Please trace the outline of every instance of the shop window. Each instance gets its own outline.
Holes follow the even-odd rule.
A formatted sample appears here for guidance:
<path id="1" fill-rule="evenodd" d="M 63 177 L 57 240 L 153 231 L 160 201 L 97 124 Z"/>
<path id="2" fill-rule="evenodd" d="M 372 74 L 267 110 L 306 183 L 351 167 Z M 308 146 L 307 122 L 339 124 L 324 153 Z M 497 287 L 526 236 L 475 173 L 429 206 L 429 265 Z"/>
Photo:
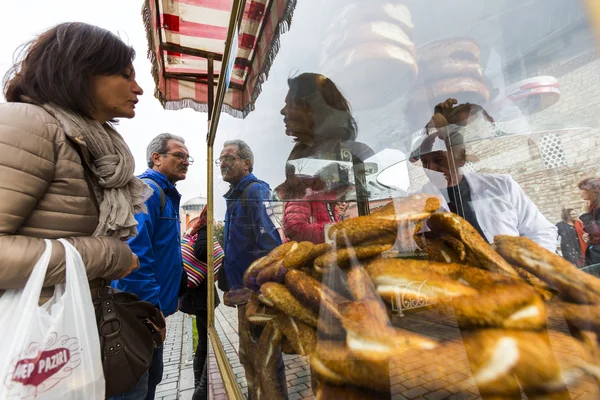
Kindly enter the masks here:
<path id="1" fill-rule="evenodd" d="M 550 133 L 545 135 L 539 140 L 538 145 L 545 168 L 549 169 L 568 165 L 567 164 L 566 159 L 562 146 L 561 140 L 558 134 L 554 133 Z"/>

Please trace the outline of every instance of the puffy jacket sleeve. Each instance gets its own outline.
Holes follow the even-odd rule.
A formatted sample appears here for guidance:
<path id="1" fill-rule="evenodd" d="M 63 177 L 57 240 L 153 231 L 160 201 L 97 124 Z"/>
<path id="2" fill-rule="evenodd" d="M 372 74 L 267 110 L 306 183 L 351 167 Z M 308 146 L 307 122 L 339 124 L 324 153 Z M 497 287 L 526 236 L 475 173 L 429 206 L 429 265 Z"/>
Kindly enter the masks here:
<path id="1" fill-rule="evenodd" d="M 32 123 L 30 114 L 19 115 L 0 114 L 0 150 L 4 156 L 0 158 L 0 253 L 2 257 L 0 264 L 0 289 L 19 288 L 24 286 L 35 264 L 45 249 L 45 244 L 43 238 L 19 235 L 19 229 L 35 209 L 38 202 L 45 194 L 54 178 L 56 154 L 56 138 L 61 130 L 58 126 L 40 121 Z M 131 252 L 126 244 L 117 239 L 106 237 L 80 237 L 67 239 L 79 250 L 87 269 L 89 279 L 101 278 L 112 279 L 126 271 L 131 262 Z M 51 286 L 65 281 L 64 270 L 65 266 L 64 247 L 54 239 L 52 254 L 44 286 Z"/>
<path id="2" fill-rule="evenodd" d="M 325 222 L 315 222 L 311 223 L 311 217 L 312 211 L 310 202 L 289 202 L 285 204 L 284 215 L 284 229 L 287 237 L 295 241 L 309 241 L 316 244 L 323 243 L 325 242 L 324 231 Z"/>

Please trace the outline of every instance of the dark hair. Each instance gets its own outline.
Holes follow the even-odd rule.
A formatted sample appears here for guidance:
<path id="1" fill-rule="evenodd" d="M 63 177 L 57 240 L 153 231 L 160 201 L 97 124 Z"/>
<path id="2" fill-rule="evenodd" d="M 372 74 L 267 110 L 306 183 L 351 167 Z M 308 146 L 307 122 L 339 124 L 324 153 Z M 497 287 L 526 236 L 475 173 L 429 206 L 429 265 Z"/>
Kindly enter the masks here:
<path id="1" fill-rule="evenodd" d="M 587 178 L 578 183 L 578 189 L 583 190 L 589 191 L 593 193 L 593 200 L 589 203 L 588 211 L 591 212 L 596 208 L 600 207 L 600 178 Z"/>
<path id="2" fill-rule="evenodd" d="M 574 210 L 571 208 L 564 208 L 563 210 L 562 208 L 561 215 L 562 221 L 566 222 L 570 221 L 570 213 Z"/>
<path id="3" fill-rule="evenodd" d="M 46 31 L 33 40 L 23 45 L 17 52 L 17 60 L 4 78 L 4 94 L 8 102 L 20 102 L 23 95 L 40 104 L 51 103 L 91 119 L 93 110 L 92 96 L 94 77 L 100 75 L 112 75 L 121 73 L 131 64 L 135 57 L 135 50 L 123 42 L 118 36 L 102 28 L 79 22 L 61 23 Z"/>
<path id="4" fill-rule="evenodd" d="M 341 111 L 334 122 L 338 124 L 338 128 L 342 127 L 340 137 L 335 138 L 342 140 L 356 140 L 358 128 L 356 122 L 351 113 L 351 106 L 339 89 L 330 79 L 323 75 L 314 73 L 304 73 L 295 77 L 288 79 L 289 92 L 293 101 L 303 103 L 308 106 L 312 110 L 315 127 L 319 127 L 324 123 L 326 119 L 332 119 L 333 110 Z M 314 100 L 321 98 L 324 102 L 324 105 Z M 329 106 L 332 109 L 326 109 L 325 105 Z M 315 98 L 316 94 L 320 95 Z"/>
<path id="5" fill-rule="evenodd" d="M 462 114 L 467 113 L 470 115 L 481 113 L 483 118 L 488 122 L 493 123 L 494 119 L 490 116 L 484 108 L 476 104 L 468 103 L 463 103 L 465 104 L 460 104 L 453 108 L 442 113 L 450 124 L 462 125 L 466 125 L 466 120 L 462 119 L 461 116 Z"/>

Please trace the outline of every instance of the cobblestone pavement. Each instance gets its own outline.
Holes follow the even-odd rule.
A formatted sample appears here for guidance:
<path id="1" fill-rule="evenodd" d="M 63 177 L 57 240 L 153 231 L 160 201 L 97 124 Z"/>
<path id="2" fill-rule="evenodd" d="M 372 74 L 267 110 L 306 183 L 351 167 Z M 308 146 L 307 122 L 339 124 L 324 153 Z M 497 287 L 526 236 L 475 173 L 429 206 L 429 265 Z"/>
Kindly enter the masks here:
<path id="1" fill-rule="evenodd" d="M 216 309 L 215 318 L 215 326 L 226 354 L 232 367 L 244 395 L 247 396 L 247 384 L 243 367 L 239 361 L 239 343 L 237 309 L 229 307 L 222 304 Z M 289 399 L 293 400 L 314 398 L 310 385 L 310 372 L 307 358 L 296 355 L 283 355 L 285 365 L 288 388 Z M 210 385 L 215 400 L 227 399 L 223 385 L 213 353 L 211 348 L 210 355 Z"/>
<path id="2" fill-rule="evenodd" d="M 193 391 L 193 380 L 192 361 L 188 360 L 187 341 L 188 331 L 186 321 L 188 317 L 179 312 L 167 318 L 167 337 L 164 344 L 164 351 L 163 355 L 164 367 L 163 378 L 161 383 L 157 388 L 155 400 L 187 400 L 191 399 Z"/>

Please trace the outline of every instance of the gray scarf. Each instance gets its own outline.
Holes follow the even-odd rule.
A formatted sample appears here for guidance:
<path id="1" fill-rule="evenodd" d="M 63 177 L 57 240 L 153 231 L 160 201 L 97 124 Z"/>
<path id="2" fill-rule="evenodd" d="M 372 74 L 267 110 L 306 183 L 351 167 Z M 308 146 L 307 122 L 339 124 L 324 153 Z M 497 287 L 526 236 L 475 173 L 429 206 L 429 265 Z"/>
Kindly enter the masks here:
<path id="1" fill-rule="evenodd" d="M 122 137 L 110 124 L 101 124 L 97 121 L 89 119 L 51 104 L 45 104 L 41 106 L 59 121 L 66 134 L 74 140 L 80 147 L 84 161 L 93 175 L 91 180 L 99 207 L 99 223 L 93 236 L 112 236 L 123 240 L 137 235 L 137 222 L 133 214 L 140 212 L 147 213 L 145 202 L 152 194 L 152 190 L 145 182 L 134 176 L 135 163 L 132 153 Z"/>

